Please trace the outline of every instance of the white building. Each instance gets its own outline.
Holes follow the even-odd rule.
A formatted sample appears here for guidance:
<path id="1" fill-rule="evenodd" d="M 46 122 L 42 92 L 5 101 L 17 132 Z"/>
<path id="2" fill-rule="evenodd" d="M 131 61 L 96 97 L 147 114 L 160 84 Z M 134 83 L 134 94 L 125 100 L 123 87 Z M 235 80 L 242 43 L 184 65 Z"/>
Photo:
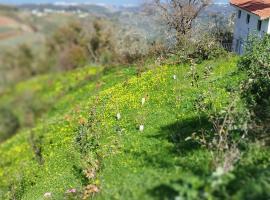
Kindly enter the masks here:
<path id="1" fill-rule="evenodd" d="M 261 37 L 262 36 L 267 33 L 270 33 L 270 24 L 269 20 L 270 16 L 270 0 L 230 0 L 230 4 L 236 8 L 236 17 L 234 33 L 233 46 L 232 46 L 234 51 L 239 54 L 242 54 L 244 49 L 244 44 L 250 34 L 255 34 Z"/>

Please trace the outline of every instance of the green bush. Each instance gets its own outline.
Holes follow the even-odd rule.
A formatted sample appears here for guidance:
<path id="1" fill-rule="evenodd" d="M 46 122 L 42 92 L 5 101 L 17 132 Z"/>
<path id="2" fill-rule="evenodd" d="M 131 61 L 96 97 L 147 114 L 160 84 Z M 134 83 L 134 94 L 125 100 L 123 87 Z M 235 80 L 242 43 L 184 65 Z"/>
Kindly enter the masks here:
<path id="1" fill-rule="evenodd" d="M 177 45 L 171 50 L 173 55 L 168 59 L 174 63 L 189 63 L 191 59 L 197 63 L 200 63 L 205 60 L 210 60 L 222 57 L 223 56 L 228 55 L 224 48 L 221 45 L 216 39 L 211 36 L 207 34 L 203 34 L 205 35 L 198 37 L 200 38 L 186 38 L 189 36 L 183 36 L 182 43 Z"/>
<path id="2" fill-rule="evenodd" d="M 13 113 L 10 109 L 6 108 L 0 108 L 0 142 L 2 142 L 10 137 L 14 134 L 15 134 L 20 125 L 19 126 L 19 121 L 17 117 Z"/>
<path id="3" fill-rule="evenodd" d="M 87 56 L 86 52 L 84 48 L 78 45 L 72 45 L 67 48 L 63 50 L 64 51 L 60 53 L 60 60 L 59 58 L 60 66 L 62 71 L 66 71 L 71 70 L 76 68 L 85 66 L 87 63 Z"/>
<path id="4" fill-rule="evenodd" d="M 250 37 L 249 41 L 246 45 L 245 52 L 238 64 L 239 69 L 246 72 L 247 76 L 247 79 L 244 84 L 242 95 L 246 100 L 254 119 L 253 122 L 252 130 L 258 133 L 267 132 L 270 130 L 270 95 L 270 56 L 269 52 L 270 48 L 270 36 L 266 35 L 265 37 L 259 38 L 254 36 Z M 264 138 L 265 134 L 259 136 Z"/>
<path id="5" fill-rule="evenodd" d="M 189 56 L 197 60 L 197 62 L 200 62 L 204 60 L 213 59 L 221 57 L 221 56 L 226 54 L 226 52 L 218 42 L 214 39 L 209 36 L 206 36 L 194 43 L 195 48 L 194 52 Z"/>

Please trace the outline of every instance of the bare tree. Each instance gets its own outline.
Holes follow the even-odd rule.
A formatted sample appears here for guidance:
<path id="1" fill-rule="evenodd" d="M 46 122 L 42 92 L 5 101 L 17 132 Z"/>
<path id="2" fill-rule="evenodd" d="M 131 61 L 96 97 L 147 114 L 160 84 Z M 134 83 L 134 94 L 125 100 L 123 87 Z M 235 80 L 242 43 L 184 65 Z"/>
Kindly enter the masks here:
<path id="1" fill-rule="evenodd" d="M 176 31 L 178 41 L 191 30 L 194 21 L 198 16 L 203 9 L 210 4 L 211 0 L 165 0 L 167 1 L 161 0 L 153 0 L 155 5 L 160 9 L 163 17 L 164 17 L 165 21 L 169 27 L 171 29 Z"/>

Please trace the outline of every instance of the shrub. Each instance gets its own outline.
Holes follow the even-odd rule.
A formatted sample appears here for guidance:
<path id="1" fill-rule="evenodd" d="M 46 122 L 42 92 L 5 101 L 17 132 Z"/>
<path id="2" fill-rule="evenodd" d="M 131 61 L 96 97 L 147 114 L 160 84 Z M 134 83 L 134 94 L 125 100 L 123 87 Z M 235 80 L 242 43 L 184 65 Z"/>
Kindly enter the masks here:
<path id="1" fill-rule="evenodd" d="M 245 49 L 245 53 L 241 58 L 238 64 L 239 69 L 246 72 L 247 78 L 244 84 L 243 88 L 242 95 L 246 101 L 254 119 L 251 123 L 251 130 L 256 133 L 260 133 L 260 137 L 266 137 L 266 133 L 270 131 L 270 82 L 270 56 L 269 52 L 270 48 L 270 36 L 266 34 L 263 38 L 259 38 L 254 36 L 250 37 Z"/>
<path id="2" fill-rule="evenodd" d="M 74 69 L 80 67 L 84 66 L 87 62 L 87 56 L 86 52 L 84 48 L 78 45 L 72 45 L 71 47 L 67 48 L 62 52 L 60 54 L 60 59 L 59 59 L 61 70 L 65 71 Z"/>
<path id="3" fill-rule="evenodd" d="M 226 51 L 225 51 L 217 40 L 211 36 L 207 34 L 203 35 L 202 37 L 202 35 L 198 38 L 194 38 L 190 39 L 190 38 L 183 37 L 181 45 L 178 45 L 172 50 L 171 51 L 173 55 L 170 59 L 173 63 L 173 64 L 180 63 L 189 63 L 191 59 L 192 60 L 197 63 L 200 63 L 204 60 L 214 59 L 227 55 Z"/>
<path id="4" fill-rule="evenodd" d="M 197 41 L 193 44 L 195 47 L 194 52 L 191 53 L 190 57 L 196 60 L 199 62 L 204 61 L 202 60 L 214 59 L 226 54 L 226 52 L 219 43 L 215 39 L 211 37 L 206 35 L 199 40 Z"/>
<path id="5" fill-rule="evenodd" d="M 10 109 L 3 107 L 4 108 L 0 108 L 0 142 L 1 142 L 7 139 L 13 135 L 14 134 L 15 134 L 20 125 L 19 122 L 18 118 L 16 116 Z"/>
<path id="6" fill-rule="evenodd" d="M 224 16 L 223 14 L 217 13 L 210 13 L 209 18 L 210 16 L 209 21 L 210 21 L 206 28 L 210 33 L 212 35 L 219 41 L 222 43 L 232 43 L 233 39 L 233 33 L 234 23 L 231 22 L 235 21 L 234 18 L 235 16 L 232 14 L 228 16 Z"/>
<path id="7" fill-rule="evenodd" d="M 5 83 L 18 82 L 36 74 L 36 70 L 34 66 L 34 62 L 35 56 L 32 50 L 28 45 L 24 44 L 20 45 L 16 48 L 6 48 L 8 49 L 2 51 L 0 56 L 0 60 L 1 68 L 3 74 L 1 78 L 5 79 Z"/>

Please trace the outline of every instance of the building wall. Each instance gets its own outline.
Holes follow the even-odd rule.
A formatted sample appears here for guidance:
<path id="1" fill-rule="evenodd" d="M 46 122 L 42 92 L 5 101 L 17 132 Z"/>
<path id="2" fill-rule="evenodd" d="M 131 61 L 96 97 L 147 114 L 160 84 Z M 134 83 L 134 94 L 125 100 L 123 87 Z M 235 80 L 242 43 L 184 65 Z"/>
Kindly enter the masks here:
<path id="1" fill-rule="evenodd" d="M 259 16 L 253 14 L 246 11 L 242 9 L 236 8 L 236 17 L 234 33 L 233 46 L 234 51 L 239 54 L 242 54 L 244 49 L 244 45 L 247 40 L 249 35 L 252 34 L 256 34 L 261 37 L 262 36 L 267 33 L 270 33 L 269 19 L 265 20 L 262 20 L 262 22 L 261 31 L 258 31 L 257 28 L 258 20 L 260 20 Z M 248 25 L 246 21 L 247 18 L 247 14 L 251 15 L 250 16 L 250 21 Z M 238 18 L 238 11 L 241 10 L 241 18 Z"/>

